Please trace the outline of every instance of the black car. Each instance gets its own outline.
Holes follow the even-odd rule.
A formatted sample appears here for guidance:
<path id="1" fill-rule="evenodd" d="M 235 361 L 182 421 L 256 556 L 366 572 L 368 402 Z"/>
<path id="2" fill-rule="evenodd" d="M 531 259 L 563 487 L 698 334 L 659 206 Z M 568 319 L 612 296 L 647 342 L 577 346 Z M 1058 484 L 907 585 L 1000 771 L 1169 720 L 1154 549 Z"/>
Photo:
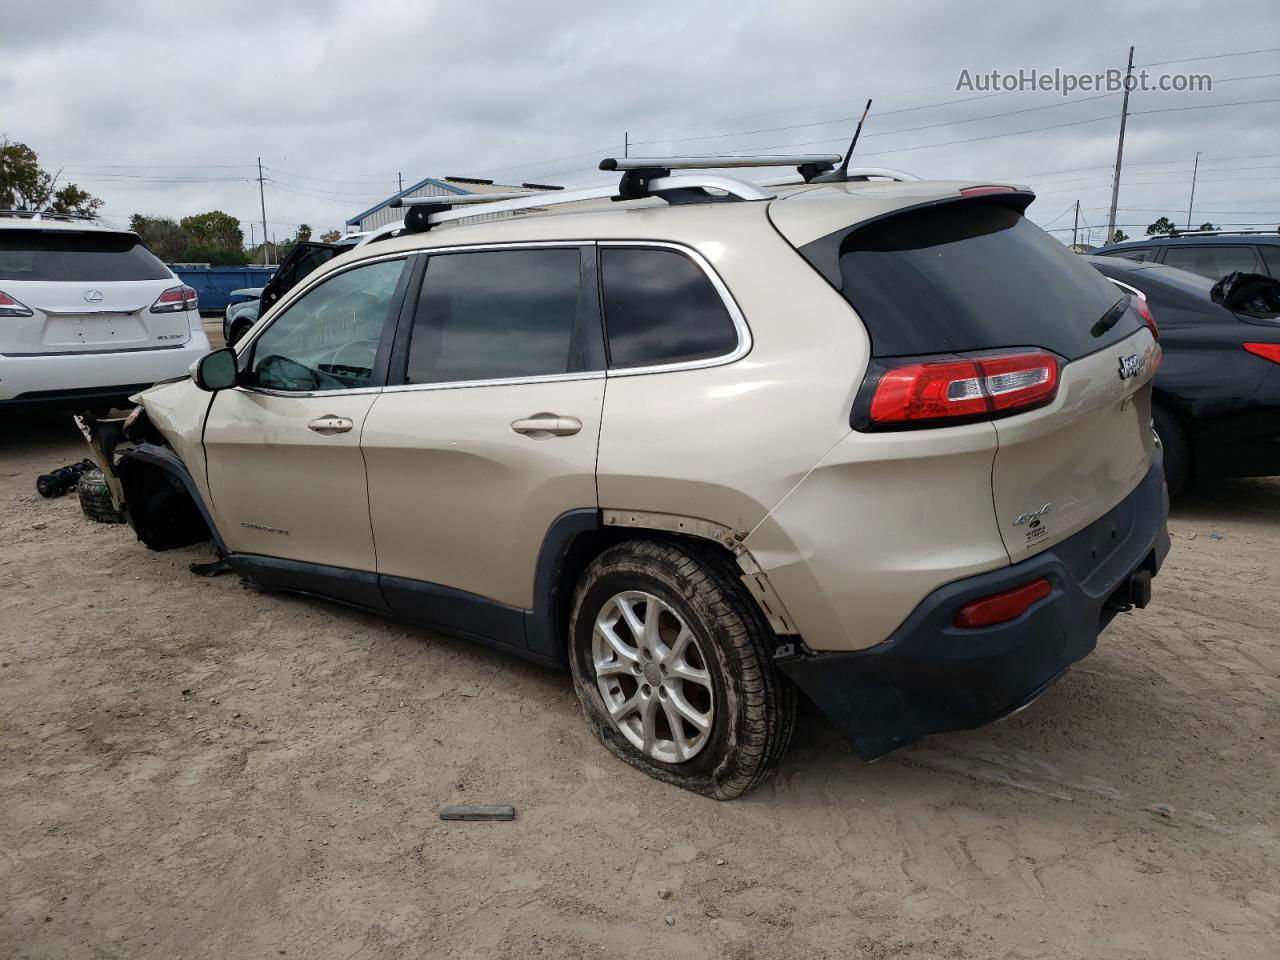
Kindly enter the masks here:
<path id="1" fill-rule="evenodd" d="M 1155 379 L 1153 420 L 1164 451 L 1165 472 L 1170 492 L 1175 494 L 1187 481 L 1280 474 L 1280 313 L 1254 314 L 1223 306 L 1213 298 L 1214 281 L 1180 269 L 1114 257 L 1090 256 L 1092 265 L 1127 292 L 1144 297 L 1158 327 L 1164 359 Z"/>

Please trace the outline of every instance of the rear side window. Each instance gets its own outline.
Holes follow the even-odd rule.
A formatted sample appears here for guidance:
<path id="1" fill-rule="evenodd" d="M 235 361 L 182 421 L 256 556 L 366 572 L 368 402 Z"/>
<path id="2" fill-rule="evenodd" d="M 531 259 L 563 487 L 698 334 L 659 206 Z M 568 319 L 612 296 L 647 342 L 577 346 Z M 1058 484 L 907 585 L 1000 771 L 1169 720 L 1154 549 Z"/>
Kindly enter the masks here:
<path id="1" fill-rule="evenodd" d="M 911 356 L 1021 346 L 1043 347 L 1071 360 L 1135 333 L 1140 323 L 1135 311 L 1095 336 L 1095 325 L 1121 300 L 1119 291 L 1089 264 L 1010 207 L 962 202 L 901 214 L 854 231 L 842 240 L 839 253 L 841 292 L 866 323 L 876 357 Z"/>
<path id="2" fill-rule="evenodd" d="M 0 231 L 0 280 L 27 281 L 92 282 L 130 281 L 170 279 L 172 275 L 166 267 L 139 242 L 138 238 L 130 234 L 86 231 L 5 229 Z"/>
<path id="3" fill-rule="evenodd" d="M 1177 267 L 1216 281 L 1233 272 L 1260 273 L 1261 269 L 1254 247 L 1243 245 L 1179 245 L 1167 247 L 1163 263 L 1167 266 Z"/>
<path id="4" fill-rule="evenodd" d="M 575 334 L 583 293 L 580 252 L 576 247 L 472 252 L 434 255 L 429 261 L 420 292 L 408 354 L 407 383 L 438 383 L 564 374 L 582 366 L 575 361 Z"/>
<path id="5" fill-rule="evenodd" d="M 670 249 L 600 247 L 604 315 L 611 368 L 633 368 L 711 359 L 732 353 L 738 346 L 738 332 L 720 295 L 705 272 L 690 257 Z"/>
<path id="6" fill-rule="evenodd" d="M 1112 251 L 1105 254 L 1107 256 L 1141 262 L 1148 260 L 1152 251 L 1151 248 L 1137 248 Z"/>

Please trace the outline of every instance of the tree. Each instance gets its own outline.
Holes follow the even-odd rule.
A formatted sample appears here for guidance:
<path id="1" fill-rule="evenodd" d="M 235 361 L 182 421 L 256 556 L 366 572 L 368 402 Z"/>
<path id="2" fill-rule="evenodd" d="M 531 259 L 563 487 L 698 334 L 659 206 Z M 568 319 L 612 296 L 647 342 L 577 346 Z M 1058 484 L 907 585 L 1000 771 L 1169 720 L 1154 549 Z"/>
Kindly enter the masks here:
<path id="1" fill-rule="evenodd" d="M 342 234 L 336 229 L 332 229 L 320 235 L 320 241 L 326 243 L 332 244 L 337 242 L 341 238 Z"/>
<path id="2" fill-rule="evenodd" d="M 1202 231 L 1216 231 L 1220 229 L 1220 228 L 1210 222 L 1205 222 L 1200 225 L 1198 229 Z"/>
<path id="3" fill-rule="evenodd" d="M 244 249 L 243 233 L 237 219 L 221 211 L 215 210 L 181 219 L 180 228 L 189 239 L 185 259 L 192 262 L 207 262 L 217 265 L 241 265 L 248 262 L 248 257 Z"/>
<path id="4" fill-rule="evenodd" d="M 159 258 L 167 263 L 180 262 L 187 262 L 188 236 L 178 223 L 171 219 L 158 217 L 148 217 L 141 214 L 134 214 L 130 219 L 130 229 L 137 233 L 145 245 Z"/>
<path id="5" fill-rule="evenodd" d="M 93 216 L 103 202 L 74 184 L 57 185 L 61 172 L 51 173 L 40 168 L 37 155 L 27 144 L 0 140 L 0 208 L 38 211 Z"/>
<path id="6" fill-rule="evenodd" d="M 1130 239 L 1122 230 L 1117 228 L 1114 233 L 1112 240 L 1112 242 L 1120 242 Z"/>
<path id="7" fill-rule="evenodd" d="M 1162 216 L 1153 223 L 1148 226 L 1146 230 L 1146 235 L 1150 236 L 1171 235 L 1176 229 L 1175 224 L 1167 217 Z"/>

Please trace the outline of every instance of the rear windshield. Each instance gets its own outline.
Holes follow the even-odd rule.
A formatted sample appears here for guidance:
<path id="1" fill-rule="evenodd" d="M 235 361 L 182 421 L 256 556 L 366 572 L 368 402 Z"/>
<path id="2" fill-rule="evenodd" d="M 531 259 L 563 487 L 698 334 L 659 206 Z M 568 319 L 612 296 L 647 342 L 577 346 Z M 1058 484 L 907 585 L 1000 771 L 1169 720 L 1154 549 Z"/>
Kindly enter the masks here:
<path id="1" fill-rule="evenodd" d="M 167 268 L 132 235 L 119 233 L 12 229 L 0 230 L 0 280 L 97 282 L 170 279 L 171 275 Z"/>
<path id="2" fill-rule="evenodd" d="M 1016 211 L 1003 206 L 964 202 L 900 214 L 854 231 L 841 241 L 839 264 L 843 294 L 867 325 L 876 357 L 906 356 L 1037 345 L 1072 360 L 1132 334 L 1141 322 L 1134 310 L 1104 331 L 1094 327 L 1119 301 L 1118 291 L 1091 266 Z"/>

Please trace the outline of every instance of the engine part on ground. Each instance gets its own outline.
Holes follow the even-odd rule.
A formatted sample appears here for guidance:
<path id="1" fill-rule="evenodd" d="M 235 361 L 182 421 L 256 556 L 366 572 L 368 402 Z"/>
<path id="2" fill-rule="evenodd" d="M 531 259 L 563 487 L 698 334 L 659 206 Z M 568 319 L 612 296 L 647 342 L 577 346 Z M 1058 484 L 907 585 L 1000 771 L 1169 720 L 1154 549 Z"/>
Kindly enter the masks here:
<path id="1" fill-rule="evenodd" d="M 52 498 L 64 495 L 75 488 L 82 474 L 89 470 L 94 469 L 96 465 L 90 460 L 86 459 L 76 463 L 71 464 L 52 470 L 49 474 L 40 475 L 36 481 L 37 490 L 42 497 Z"/>
<path id="2" fill-rule="evenodd" d="M 91 466 L 80 478 L 77 487 L 80 506 L 85 516 L 95 521 L 105 523 L 124 523 L 126 519 L 122 512 L 116 509 L 108 486 L 102 471 L 95 466 Z"/>

